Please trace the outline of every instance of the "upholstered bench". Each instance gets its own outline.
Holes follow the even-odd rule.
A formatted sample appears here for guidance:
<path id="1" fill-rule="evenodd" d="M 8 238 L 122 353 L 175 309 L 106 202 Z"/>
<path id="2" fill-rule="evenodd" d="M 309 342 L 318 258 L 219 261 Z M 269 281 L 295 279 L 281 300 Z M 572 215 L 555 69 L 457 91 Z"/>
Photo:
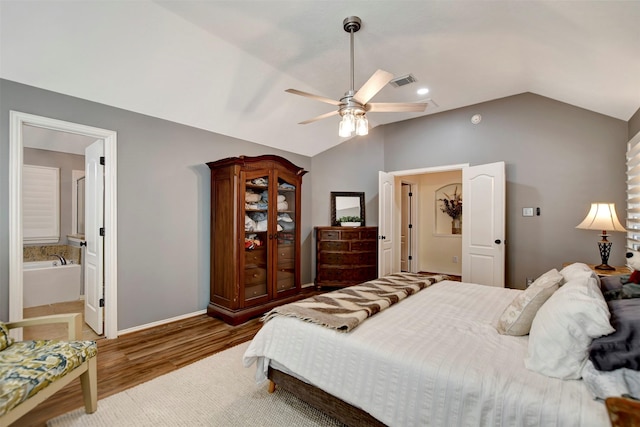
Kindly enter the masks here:
<path id="1" fill-rule="evenodd" d="M 76 313 L 40 317 L 5 323 L 0 322 L 0 426 L 6 426 L 12 423 L 76 378 L 80 378 L 86 412 L 91 413 L 97 409 L 97 344 L 93 341 L 81 341 L 82 323 L 81 314 Z M 15 342 L 9 336 L 8 329 L 52 323 L 68 323 L 69 341 L 47 340 L 19 341 Z"/>

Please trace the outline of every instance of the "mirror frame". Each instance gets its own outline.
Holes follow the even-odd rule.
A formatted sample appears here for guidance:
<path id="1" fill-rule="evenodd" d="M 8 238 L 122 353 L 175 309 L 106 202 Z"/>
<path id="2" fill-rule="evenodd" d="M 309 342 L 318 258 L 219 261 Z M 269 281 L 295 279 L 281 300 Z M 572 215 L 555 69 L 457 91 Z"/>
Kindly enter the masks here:
<path id="1" fill-rule="evenodd" d="M 340 224 L 337 220 L 336 215 L 336 197 L 359 197 L 360 210 L 361 226 L 365 226 L 365 192 L 331 192 L 331 226 L 340 226 Z"/>

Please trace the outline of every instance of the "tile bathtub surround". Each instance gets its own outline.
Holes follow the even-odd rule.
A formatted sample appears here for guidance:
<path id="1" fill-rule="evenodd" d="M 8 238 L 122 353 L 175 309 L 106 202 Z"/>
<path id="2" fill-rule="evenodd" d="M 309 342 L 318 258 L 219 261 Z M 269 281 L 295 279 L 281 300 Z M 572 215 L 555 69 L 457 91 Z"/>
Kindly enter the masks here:
<path id="1" fill-rule="evenodd" d="M 23 246 L 23 262 L 27 262 L 49 260 L 53 260 L 56 254 L 63 256 L 68 262 L 72 261 L 77 264 L 80 263 L 81 248 L 67 245 L 48 245 L 44 246 Z"/>

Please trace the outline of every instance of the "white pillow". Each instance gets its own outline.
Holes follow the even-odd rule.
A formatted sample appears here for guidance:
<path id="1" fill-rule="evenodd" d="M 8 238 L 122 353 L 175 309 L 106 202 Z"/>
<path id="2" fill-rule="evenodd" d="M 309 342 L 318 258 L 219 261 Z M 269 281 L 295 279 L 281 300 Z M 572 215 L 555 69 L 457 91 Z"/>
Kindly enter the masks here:
<path id="1" fill-rule="evenodd" d="M 530 330 L 532 322 L 538 310 L 545 302 L 559 287 L 564 281 L 563 277 L 556 269 L 552 269 L 538 278 L 525 290 L 516 297 L 505 309 L 500 317 L 496 328 L 500 334 L 518 336 L 527 335 Z"/>
<path id="2" fill-rule="evenodd" d="M 579 379 L 582 375 L 582 370 L 588 358 L 588 350 L 592 339 L 615 332 L 609 321 L 610 313 L 595 278 L 590 275 L 583 275 L 567 282 L 547 300 L 537 313 L 532 323 L 528 345 L 528 355 L 525 359 L 525 366 L 531 370 L 552 377 L 563 379 Z"/>
<path id="3" fill-rule="evenodd" d="M 564 278 L 565 283 L 578 278 L 582 277 L 586 275 L 595 278 L 598 286 L 600 286 L 600 279 L 598 275 L 587 265 L 583 263 L 576 262 L 569 265 L 563 268 L 560 273 Z"/>

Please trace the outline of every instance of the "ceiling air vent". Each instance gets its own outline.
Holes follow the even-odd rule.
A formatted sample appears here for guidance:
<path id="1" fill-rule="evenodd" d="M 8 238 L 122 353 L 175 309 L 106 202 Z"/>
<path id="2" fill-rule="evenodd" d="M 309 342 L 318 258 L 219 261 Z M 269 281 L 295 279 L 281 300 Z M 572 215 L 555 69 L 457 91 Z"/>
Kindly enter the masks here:
<path id="1" fill-rule="evenodd" d="M 409 74 L 408 75 L 402 76 L 394 79 L 389 82 L 392 86 L 397 87 L 399 87 L 407 85 L 413 83 L 417 81 L 413 75 Z"/>

